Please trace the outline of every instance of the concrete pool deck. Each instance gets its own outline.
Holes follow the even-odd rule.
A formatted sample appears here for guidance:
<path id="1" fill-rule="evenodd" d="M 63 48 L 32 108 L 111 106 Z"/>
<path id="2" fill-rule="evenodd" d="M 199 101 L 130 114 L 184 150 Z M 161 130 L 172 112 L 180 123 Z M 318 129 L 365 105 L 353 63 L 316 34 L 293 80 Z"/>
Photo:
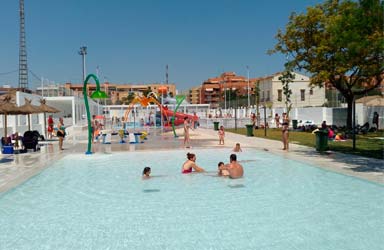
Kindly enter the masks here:
<path id="1" fill-rule="evenodd" d="M 205 148 L 233 148 L 236 143 L 240 143 L 244 151 L 250 148 L 267 151 L 272 154 L 278 155 L 285 158 L 299 161 L 331 171 L 355 177 L 372 182 L 377 183 L 384 184 L 384 161 L 382 160 L 350 155 L 334 152 L 328 152 L 325 154 L 320 154 L 313 148 L 290 143 L 290 152 L 282 151 L 282 142 L 254 137 L 249 137 L 227 132 L 225 138 L 225 145 L 218 145 L 218 136 L 216 130 L 199 128 L 190 132 L 191 136 L 191 153 L 194 149 Z M 22 183 L 51 165 L 56 161 L 65 156 L 71 154 L 84 154 L 87 148 L 87 133 L 84 129 L 83 131 L 74 131 L 70 135 L 64 142 L 65 151 L 58 150 L 58 141 L 55 140 L 47 142 L 42 146 L 40 151 L 22 154 L 6 155 L 0 155 L 0 192 L 4 192 Z M 184 149 L 183 144 L 182 128 L 175 131 L 179 137 L 175 138 L 172 131 L 162 132 L 158 129 L 150 129 L 148 137 L 145 143 L 133 144 L 126 143 L 120 144 L 118 136 L 112 136 L 112 144 L 93 143 L 92 148 L 95 154 L 104 153 L 137 151 L 168 150 Z"/>

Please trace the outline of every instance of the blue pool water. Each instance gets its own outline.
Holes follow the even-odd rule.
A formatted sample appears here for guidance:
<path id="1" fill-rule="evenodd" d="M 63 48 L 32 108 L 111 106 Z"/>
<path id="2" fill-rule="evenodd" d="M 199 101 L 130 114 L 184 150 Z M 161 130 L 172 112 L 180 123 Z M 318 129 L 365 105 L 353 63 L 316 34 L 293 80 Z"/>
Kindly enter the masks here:
<path id="1" fill-rule="evenodd" d="M 230 151 L 225 149 L 213 150 L 193 150 L 197 155 L 197 163 L 210 172 L 203 174 L 180 175 L 181 164 L 185 161 L 186 151 L 132 152 L 84 156 L 83 154 L 68 156 L 20 186 L 0 195 L 0 249 L 266 249 L 270 250 L 311 249 L 349 249 L 374 250 L 382 249 L 384 230 L 384 186 L 334 173 L 267 153 L 248 149 L 238 155 L 245 169 L 245 178 L 234 180 L 214 176 L 219 161 L 228 161 Z M 141 180 L 141 173 L 144 166 L 152 166 L 153 179 Z"/>

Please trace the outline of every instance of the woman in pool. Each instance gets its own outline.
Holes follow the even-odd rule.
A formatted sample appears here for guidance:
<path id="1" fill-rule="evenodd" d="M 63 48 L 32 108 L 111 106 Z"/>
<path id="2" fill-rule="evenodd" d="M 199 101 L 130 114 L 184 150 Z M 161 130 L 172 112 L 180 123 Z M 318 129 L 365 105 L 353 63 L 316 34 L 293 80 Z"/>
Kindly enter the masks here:
<path id="1" fill-rule="evenodd" d="M 143 171 L 143 177 L 142 175 L 143 179 L 147 179 L 150 178 L 151 168 L 149 167 L 145 167 Z"/>
<path id="2" fill-rule="evenodd" d="M 185 162 L 184 163 L 182 167 L 182 172 L 183 174 L 192 173 L 193 168 L 195 171 L 196 172 L 202 172 L 206 171 L 202 168 L 196 165 L 195 160 L 196 162 L 196 158 L 195 154 L 191 153 L 187 153 L 187 159 L 189 159 Z"/>

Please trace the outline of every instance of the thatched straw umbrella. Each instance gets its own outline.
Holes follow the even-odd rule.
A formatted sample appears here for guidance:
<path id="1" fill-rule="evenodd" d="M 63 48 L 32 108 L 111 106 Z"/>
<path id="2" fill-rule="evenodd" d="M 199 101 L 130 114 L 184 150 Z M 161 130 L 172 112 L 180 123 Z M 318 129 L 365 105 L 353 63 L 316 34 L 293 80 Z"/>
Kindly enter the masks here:
<path id="1" fill-rule="evenodd" d="M 6 95 L 3 100 L 0 104 L 0 114 L 3 114 L 4 116 L 4 137 L 7 137 L 7 115 L 15 115 L 22 114 L 22 112 L 19 107 L 17 107 L 15 103 L 11 103 L 11 101 L 12 97 L 10 95 Z"/>
<path id="2" fill-rule="evenodd" d="M 19 108 L 23 113 L 24 114 L 28 116 L 28 130 L 31 130 L 30 125 L 30 114 L 42 113 L 44 112 L 40 110 L 39 107 L 31 104 L 31 100 L 24 97 L 25 101 L 24 105 L 20 106 L 19 107 Z"/>

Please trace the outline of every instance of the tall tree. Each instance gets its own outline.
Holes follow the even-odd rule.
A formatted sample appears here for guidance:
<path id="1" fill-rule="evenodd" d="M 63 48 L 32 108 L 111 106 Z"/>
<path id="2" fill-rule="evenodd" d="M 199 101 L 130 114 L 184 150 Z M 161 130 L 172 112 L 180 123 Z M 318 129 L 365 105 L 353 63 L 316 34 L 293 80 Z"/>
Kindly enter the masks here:
<path id="1" fill-rule="evenodd" d="M 260 88 L 259 86 L 260 82 L 258 79 L 255 83 L 255 96 L 256 112 L 257 122 L 257 126 L 260 126 L 259 122 L 260 120 L 260 114 L 259 110 L 260 106 Z"/>
<path id="2" fill-rule="evenodd" d="M 290 83 L 294 81 L 295 77 L 295 74 L 288 70 L 286 70 L 278 79 L 282 82 L 283 88 L 283 93 L 285 97 L 285 102 L 287 115 L 289 116 L 292 105 L 290 97 L 291 97 L 292 91 L 289 86 Z"/>
<path id="3" fill-rule="evenodd" d="M 123 104 L 127 105 L 131 103 L 133 100 L 135 96 L 135 93 L 133 92 L 128 92 L 128 95 L 127 96 L 122 98 L 122 100 Z"/>
<path id="4" fill-rule="evenodd" d="M 311 85 L 323 87 L 325 84 L 329 84 L 338 90 L 345 98 L 348 105 L 347 126 L 352 128 L 352 106 L 355 96 L 363 94 L 375 88 L 383 81 L 384 73 L 383 61 L 384 57 L 384 44 L 383 21 L 384 5 L 382 0 L 362 0 L 358 1 L 348 0 L 328 0 L 321 4 L 307 8 L 307 12 L 300 14 L 292 13 L 286 26 L 285 31 L 279 30 L 276 36 L 277 44 L 269 53 L 281 52 L 287 56 L 286 67 L 291 70 L 296 69 L 305 71 L 311 74 Z"/>
<path id="5" fill-rule="evenodd" d="M 152 90 L 150 86 L 147 86 L 149 87 L 145 90 L 143 90 L 142 94 L 143 92 L 143 96 L 147 97 L 147 96 L 151 91 L 152 93 Z"/>

